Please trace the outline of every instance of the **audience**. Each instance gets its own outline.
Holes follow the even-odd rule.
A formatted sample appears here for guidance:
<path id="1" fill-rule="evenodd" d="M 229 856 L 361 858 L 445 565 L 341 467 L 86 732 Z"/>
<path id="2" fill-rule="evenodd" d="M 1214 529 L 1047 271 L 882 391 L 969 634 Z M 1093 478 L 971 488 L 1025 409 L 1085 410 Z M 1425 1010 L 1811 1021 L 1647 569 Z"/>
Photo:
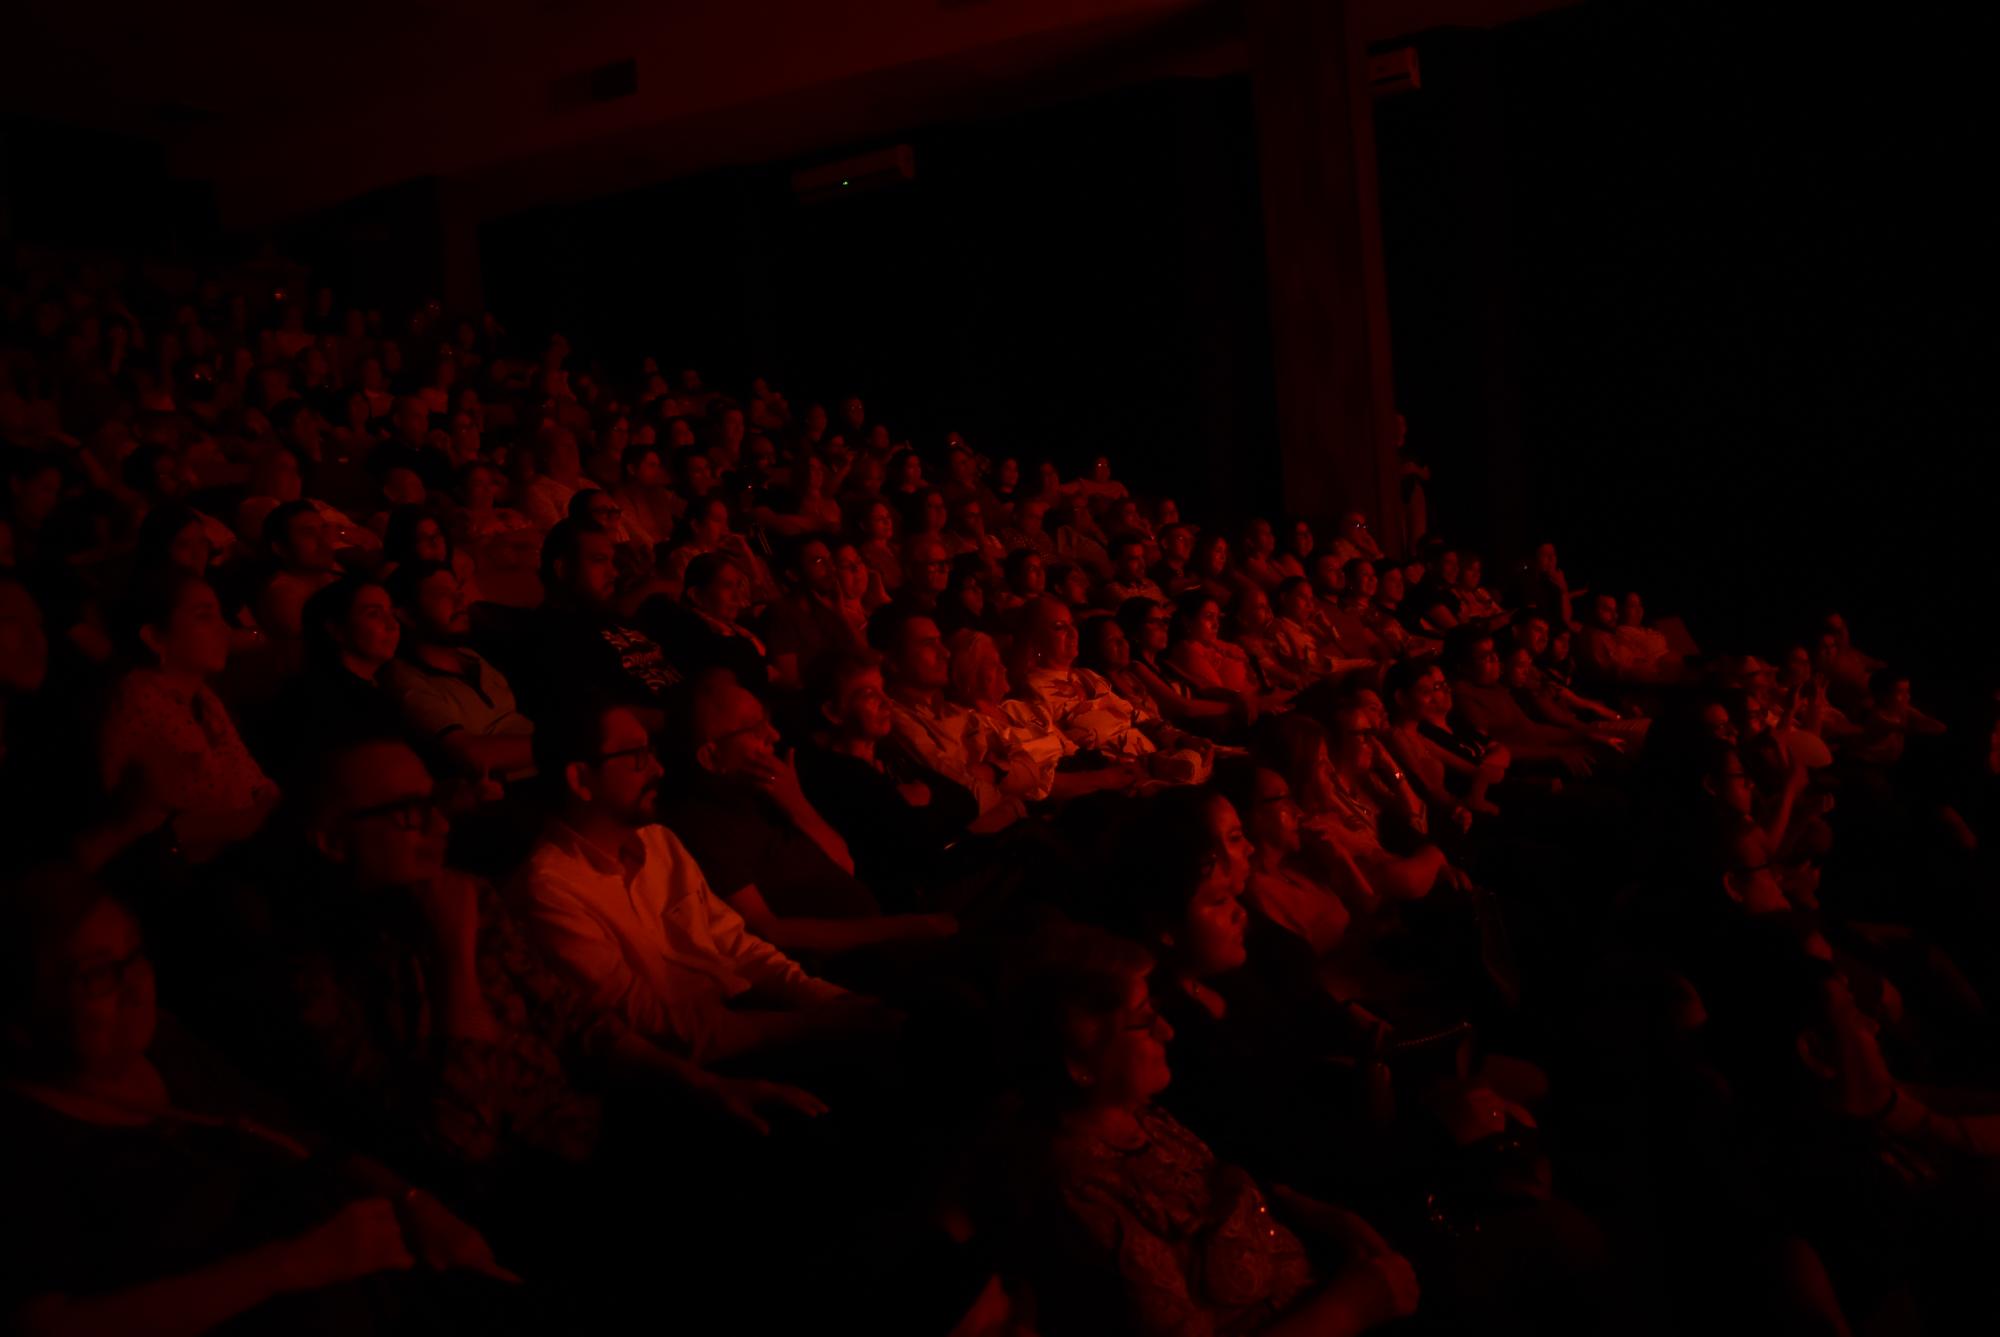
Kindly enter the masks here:
<path id="1" fill-rule="evenodd" d="M 916 1332 L 1354 1332 L 1400 1320 L 1413 1331 L 1943 1330 L 1974 1309 L 1991 1231 L 1995 828 L 2000 731 L 1932 708 L 1929 678 L 1859 651 L 1839 613 L 1719 657 L 1623 587 L 1571 581 L 1551 544 L 1486 560 L 1435 535 L 1388 553 L 1364 517 L 1210 515 L 1134 492 L 1102 456 L 1067 480 L 1056 460 L 986 455 L 957 433 L 901 443 L 854 395 L 815 404 L 757 380 L 738 401 L 652 359 L 623 373 L 484 319 L 360 310 L 277 260 L 169 294 L 140 279 L 45 265 L 0 284 L 0 778 L 8 808 L 8 1162 L 22 1220 L 1 1310 L 23 1331 L 608 1331 L 643 1309 L 685 1326 L 679 1295 L 727 1291 L 745 1331 L 815 1323 Z"/>

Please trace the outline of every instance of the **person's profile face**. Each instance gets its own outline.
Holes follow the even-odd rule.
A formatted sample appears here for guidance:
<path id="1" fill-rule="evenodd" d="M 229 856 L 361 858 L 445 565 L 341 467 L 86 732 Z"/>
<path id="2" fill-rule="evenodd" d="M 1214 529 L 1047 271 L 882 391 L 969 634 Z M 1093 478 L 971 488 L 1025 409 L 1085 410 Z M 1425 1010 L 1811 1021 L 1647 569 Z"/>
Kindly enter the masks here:
<path id="1" fill-rule="evenodd" d="M 1116 574 L 1120 581 L 1128 584 L 1137 583 L 1145 576 L 1145 549 L 1142 543 L 1127 543 L 1120 546 L 1117 553 Z"/>
<path id="2" fill-rule="evenodd" d="M 1015 489 L 1019 484 L 1021 469 L 1018 459 L 1009 456 L 1001 461 L 997 470 L 997 479 L 1002 489 L 1008 491 Z"/>
<path id="3" fill-rule="evenodd" d="M 696 518 L 690 528 L 692 536 L 700 543 L 712 547 L 720 543 L 728 531 L 728 510 L 724 503 L 717 499 L 708 502 L 696 510 Z"/>
<path id="4" fill-rule="evenodd" d="M 1613 595 L 1599 595 L 1593 599 L 1592 614 L 1594 623 L 1602 629 L 1613 630 L 1618 626 L 1620 613 L 1619 600 Z"/>
<path id="5" fill-rule="evenodd" d="M 196 576 L 206 576 L 212 555 L 212 546 L 205 527 L 200 521 L 194 521 L 185 526 L 173 537 L 167 548 L 167 558 L 176 567 Z"/>
<path id="6" fill-rule="evenodd" d="M 1390 566 L 1379 575 L 1377 596 L 1380 601 L 1391 606 L 1401 603 L 1407 593 L 1402 570 L 1398 567 Z"/>
<path id="7" fill-rule="evenodd" d="M 715 581 L 705 593 L 712 615 L 726 622 L 735 623 L 750 608 L 752 597 L 751 585 L 748 575 L 733 562 L 728 562 Z"/>
<path id="8" fill-rule="evenodd" d="M 468 635 L 471 629 L 470 617 L 460 581 L 453 571 L 446 569 L 433 573 L 422 582 L 417 591 L 417 612 L 420 626 L 434 639 L 447 640 Z"/>
<path id="9" fill-rule="evenodd" d="M 1032 556 L 1021 563 L 1016 593 L 1026 597 L 1038 596 L 1046 591 L 1046 564 L 1039 556 Z"/>
<path id="10" fill-rule="evenodd" d="M 436 520 L 427 518 L 418 523 L 415 531 L 412 550 L 417 560 L 445 563 L 449 558 L 448 547 L 444 533 Z"/>
<path id="11" fill-rule="evenodd" d="M 1300 850 L 1299 810 L 1291 795 L 1290 786 L 1281 774 L 1259 767 L 1253 779 L 1252 807 L 1248 817 L 1252 842 L 1257 851 L 1270 850 L 1284 856 L 1294 855 Z"/>
<path id="12" fill-rule="evenodd" d="M 1315 537 L 1309 524 L 1301 522 L 1295 524 L 1291 532 L 1292 551 L 1295 556 L 1303 558 L 1310 556 L 1315 544 Z"/>
<path id="13" fill-rule="evenodd" d="M 577 536 L 577 552 L 573 569 L 567 572 L 567 584 L 572 594 L 588 605 L 601 607 L 610 603 L 616 591 L 617 577 L 614 542 L 609 535 L 600 533 L 584 533 Z"/>
<path id="14" fill-rule="evenodd" d="M 382 587 L 371 585 L 363 588 L 357 593 L 344 624 L 339 630 L 342 647 L 357 657 L 376 664 L 385 663 L 394 656 L 399 642 L 400 628 L 387 592 Z"/>
<path id="15" fill-rule="evenodd" d="M 1501 658 L 1493 642 L 1489 639 L 1478 641 L 1471 650 L 1470 664 L 1473 671 L 1472 678 L 1477 685 L 1490 687 L 1499 683 L 1502 671 Z"/>
<path id="16" fill-rule="evenodd" d="M 482 510 L 490 509 L 496 502 L 499 491 L 499 478 L 490 468 L 473 468 L 466 476 L 465 486 L 468 505 L 473 509 Z"/>
<path id="17" fill-rule="evenodd" d="M 893 539 L 895 530 L 893 514 L 887 505 L 879 502 L 870 507 L 867 521 L 869 537 L 878 542 L 887 543 Z"/>
<path id="18" fill-rule="evenodd" d="M 229 650 L 229 628 L 214 590 L 206 584 L 197 582 L 185 587 L 164 628 L 154 628 L 155 645 L 162 667 L 169 671 L 206 677 L 222 672 L 227 666 Z"/>
<path id="19" fill-rule="evenodd" d="M 1507 686 L 1514 689 L 1525 689 L 1533 686 L 1534 666 L 1533 653 L 1526 647 L 1517 647 L 1506 656 L 1504 667 L 1504 680 Z"/>
<path id="20" fill-rule="evenodd" d="M 833 557 L 824 542 L 814 541 L 806 544 L 799 550 L 798 563 L 800 579 L 807 590 L 825 597 L 833 597 L 839 593 L 839 581 Z"/>
<path id="21" fill-rule="evenodd" d="M 648 450 L 640 455 L 634 474 L 635 481 L 643 487 L 656 488 L 667 486 L 668 476 L 657 452 Z"/>
<path id="22" fill-rule="evenodd" d="M 840 694 L 840 722 L 843 733 L 853 738 L 879 741 L 888 736 L 893 726 L 893 718 L 880 671 L 869 669 L 855 675 L 843 688 Z"/>
<path id="23" fill-rule="evenodd" d="M 762 768 L 774 759 L 778 736 L 763 705 L 754 695 L 740 688 L 730 688 L 719 709 L 717 734 L 713 741 L 712 768 L 723 775 L 742 775 Z"/>
<path id="24" fill-rule="evenodd" d="M 1067 670 L 1074 662 L 1078 645 L 1077 633 L 1072 614 L 1067 606 L 1058 599 L 1044 598 L 1038 606 L 1035 646 L 1042 663 L 1055 668 Z"/>
<path id="25" fill-rule="evenodd" d="M 935 622 L 927 618 L 914 618 L 905 626 L 896 664 L 898 675 L 915 686 L 926 689 L 939 689 L 947 684 L 949 677 L 949 658 L 943 638 Z"/>
<path id="26" fill-rule="evenodd" d="M 1416 695 L 1415 701 L 1420 717 L 1432 723 L 1442 723 L 1451 708 L 1450 690 L 1441 669 L 1432 668 L 1420 677 L 1415 687 Z"/>
<path id="27" fill-rule="evenodd" d="M 1069 1054 L 1069 1068 L 1073 1076 L 1084 1082 L 1096 1100 L 1114 1107 L 1136 1109 L 1167 1088 L 1171 1080 L 1165 1045 L 1173 1036 L 1172 1028 L 1154 1010 L 1145 973 L 1133 973 L 1124 1005 L 1108 1020 L 1102 1037 L 1086 1052 Z"/>
<path id="28" fill-rule="evenodd" d="M 833 562 L 838 584 L 838 591 L 841 597 L 848 600 L 859 600 L 866 594 L 869 584 L 870 570 L 857 549 L 849 544 L 843 544 L 833 553 Z"/>
<path id="29" fill-rule="evenodd" d="M 1271 610 L 1268 597 L 1260 590 L 1249 590 L 1243 597 L 1239 612 L 1240 624 L 1245 631 L 1254 633 L 1262 630 L 1271 622 Z"/>
<path id="30" fill-rule="evenodd" d="M 654 822 L 662 768 L 653 751 L 647 731 L 635 715 L 621 708 L 606 712 L 602 725 L 599 759 L 587 765 L 586 774 L 594 805 L 626 826 L 639 827 Z"/>
<path id="31" fill-rule="evenodd" d="M 1293 623 L 1301 623 L 1310 615 L 1313 599 L 1310 587 L 1303 582 L 1285 590 L 1280 596 L 1280 611 L 1282 616 Z"/>
<path id="32" fill-rule="evenodd" d="M 45 1046 L 58 1050 L 72 1071 L 108 1079 L 124 1073 L 150 1048 L 157 1022 L 153 969 L 132 914 L 107 898 L 97 902 L 63 946 L 45 985 L 50 994 L 36 1011 L 50 1021 Z"/>
<path id="33" fill-rule="evenodd" d="M 913 454 L 904 455 L 898 465 L 898 481 L 906 488 L 915 488 L 923 483 L 923 467 L 921 458 Z"/>
<path id="34" fill-rule="evenodd" d="M 918 539 L 908 544 L 908 580 L 918 588 L 934 595 L 942 594 L 948 588 L 950 573 L 949 559 L 942 544 L 932 539 Z"/>

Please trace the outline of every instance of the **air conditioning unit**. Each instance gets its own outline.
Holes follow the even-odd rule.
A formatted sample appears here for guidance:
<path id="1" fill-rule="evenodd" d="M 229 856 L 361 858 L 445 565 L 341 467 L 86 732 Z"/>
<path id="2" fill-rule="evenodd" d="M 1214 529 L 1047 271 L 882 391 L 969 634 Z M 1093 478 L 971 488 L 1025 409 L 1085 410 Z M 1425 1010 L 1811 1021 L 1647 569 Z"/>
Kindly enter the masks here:
<path id="1" fill-rule="evenodd" d="M 1369 55 L 1367 62 L 1367 77 L 1371 91 L 1376 97 L 1421 89 L 1419 63 L 1415 46 L 1405 46 L 1388 51 Z"/>
<path id="2" fill-rule="evenodd" d="M 802 203 L 815 203 L 852 196 L 865 191 L 912 180 L 916 173 L 913 147 L 905 144 L 793 173 L 791 180 L 794 193 Z"/>

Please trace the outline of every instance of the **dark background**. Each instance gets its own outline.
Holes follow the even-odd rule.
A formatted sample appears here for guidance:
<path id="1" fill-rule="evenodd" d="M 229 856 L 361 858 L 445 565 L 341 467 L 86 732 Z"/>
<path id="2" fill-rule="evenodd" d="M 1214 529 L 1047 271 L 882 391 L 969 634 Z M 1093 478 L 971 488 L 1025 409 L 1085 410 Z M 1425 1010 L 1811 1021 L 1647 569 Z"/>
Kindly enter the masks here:
<path id="1" fill-rule="evenodd" d="M 482 231 L 482 264 L 488 300 L 515 323 L 593 335 L 583 354 L 627 375 L 646 354 L 700 368 L 711 383 L 734 388 L 763 372 L 800 407 L 857 391 L 900 439 L 932 451 L 955 429 L 992 454 L 1057 459 L 1069 474 L 1104 453 L 1138 486 L 1201 497 L 1201 513 L 1215 516 L 1268 504 L 1278 493 L 1261 230 L 1247 79 L 1167 82 L 988 122 L 937 127 L 908 136 L 918 163 L 914 181 L 822 204 L 799 204 L 790 186 L 791 163 L 731 172 L 507 220 Z"/>
<path id="2" fill-rule="evenodd" d="M 1425 91 L 1377 105 L 1398 384 L 1417 446 L 1435 458 L 1441 522 L 1485 542 L 1546 535 L 1565 544 L 1570 570 L 1646 591 L 1652 607 L 1685 609 L 1704 641 L 1774 655 L 1800 615 L 1841 607 L 1864 648 L 1907 657 L 1934 699 L 1994 686 L 1992 525 L 1996 404 L 1994 117 L 1993 20 L 1939 6 L 1810 11 L 1792 6 L 1592 4 L 1484 34 L 1437 34 L 1421 43 Z M 1498 507 L 1518 471 L 1525 504 Z"/>
<path id="3" fill-rule="evenodd" d="M 1990 527 L 1996 362 L 1991 21 L 1944 8 L 1835 12 L 1762 5 L 1592 3 L 1489 31 L 1437 31 L 1418 41 L 1424 88 L 1376 104 L 1398 393 L 1418 453 L 1436 465 L 1433 514 L 1450 536 L 1505 558 L 1545 535 L 1563 544 L 1572 573 L 1643 590 L 1656 611 L 1684 611 L 1703 642 L 1775 655 L 1823 608 L 1844 609 L 1864 646 L 1899 648 L 1941 693 L 1990 686 L 1997 664 L 1979 628 L 1996 595 Z M 1102 450 L 1144 486 L 1174 489 L 1200 517 L 1281 505 L 1270 400 L 1267 309 L 1248 80 L 1164 83 L 1026 114 L 916 132 L 917 180 L 859 198 L 806 207 L 791 198 L 788 163 L 709 177 L 491 225 L 481 239 L 489 301 L 519 322 L 598 332 L 591 353 L 622 369 L 646 353 L 692 362 L 726 385 L 763 370 L 799 398 L 858 390 L 919 446 L 959 428 L 996 453 L 1055 457 L 1074 469 Z"/>

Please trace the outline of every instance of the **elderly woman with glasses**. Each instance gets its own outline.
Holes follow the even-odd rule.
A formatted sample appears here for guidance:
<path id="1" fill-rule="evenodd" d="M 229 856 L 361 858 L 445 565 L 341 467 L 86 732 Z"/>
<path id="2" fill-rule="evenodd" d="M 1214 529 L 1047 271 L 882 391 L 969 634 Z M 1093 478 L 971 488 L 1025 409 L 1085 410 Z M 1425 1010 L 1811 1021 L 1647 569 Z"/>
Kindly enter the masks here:
<path id="1" fill-rule="evenodd" d="M 1045 1330 L 1053 1332 L 1355 1334 L 1414 1311 L 1419 1291 L 1412 1266 L 1359 1217 L 1289 1192 L 1269 1198 L 1248 1172 L 1221 1160 L 1203 1139 L 1155 1102 L 1173 1080 L 1166 1053 L 1175 1032 L 1154 1007 L 1167 991 L 1200 988 L 1198 980 L 1153 982 L 1154 957 L 1143 947 L 1095 929 L 1046 929 L 1018 1013 L 1032 1030 L 1023 1047 L 1042 1081 L 1033 1090 L 1049 1131 L 1038 1152 L 1044 1229 L 1037 1231 L 1037 1293 L 1046 1298 Z M 1236 867 L 1212 860 L 1174 887 L 1158 889 L 1183 904 L 1174 927 L 1186 945 L 1179 955 L 1241 962 L 1243 917 L 1230 883 Z M 1311 1251 L 1303 1235 L 1329 1247 Z"/>

